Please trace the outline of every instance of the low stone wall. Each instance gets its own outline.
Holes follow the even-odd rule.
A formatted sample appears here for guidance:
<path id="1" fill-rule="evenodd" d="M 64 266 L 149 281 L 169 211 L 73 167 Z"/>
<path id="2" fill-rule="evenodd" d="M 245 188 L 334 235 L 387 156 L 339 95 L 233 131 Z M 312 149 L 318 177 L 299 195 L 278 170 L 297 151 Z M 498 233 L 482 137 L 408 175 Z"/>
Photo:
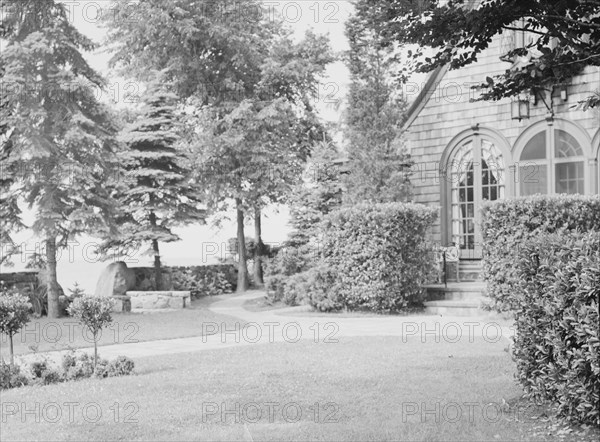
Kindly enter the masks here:
<path id="1" fill-rule="evenodd" d="M 118 313 L 124 313 L 131 312 L 131 300 L 129 296 L 115 296 L 111 297 L 114 301 L 114 303 L 113 312 Z"/>
<path id="2" fill-rule="evenodd" d="M 125 295 L 130 298 L 132 310 L 139 309 L 179 309 L 186 308 L 190 302 L 190 291 L 127 291 Z"/>

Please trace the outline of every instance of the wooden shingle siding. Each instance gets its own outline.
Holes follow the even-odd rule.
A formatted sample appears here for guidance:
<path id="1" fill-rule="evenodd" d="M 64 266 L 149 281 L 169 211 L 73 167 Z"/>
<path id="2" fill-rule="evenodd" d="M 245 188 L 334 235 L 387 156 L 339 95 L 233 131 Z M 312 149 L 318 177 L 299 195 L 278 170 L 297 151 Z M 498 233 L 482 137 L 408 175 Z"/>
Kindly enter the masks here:
<path id="1" fill-rule="evenodd" d="M 409 122 L 405 127 L 408 144 L 414 163 L 412 181 L 414 188 L 414 202 L 430 205 L 447 205 L 442 196 L 442 187 L 441 182 L 445 178 L 439 174 L 441 158 L 449 144 L 456 135 L 475 126 L 491 130 L 507 141 L 512 151 L 519 136 L 531 125 L 546 119 L 549 111 L 542 100 L 538 99 L 537 104 L 530 103 L 530 118 L 519 121 L 511 119 L 511 103 L 508 98 L 495 102 L 469 101 L 479 94 L 468 87 L 469 85 L 485 83 L 486 76 L 492 77 L 505 71 L 510 65 L 500 60 L 500 38 L 496 38 L 489 48 L 479 58 L 479 62 L 458 70 L 449 71 L 437 82 L 432 90 L 424 94 L 426 102 L 417 114 L 410 117 Z M 590 143 L 596 137 L 595 143 L 600 143 L 600 109 L 579 110 L 572 108 L 580 101 L 585 99 L 595 91 L 600 90 L 600 69 L 596 67 L 587 67 L 582 74 L 574 78 L 567 87 L 568 97 L 564 103 L 556 91 L 554 101 L 554 118 L 567 120 L 576 124 L 589 136 Z M 432 230 L 432 240 L 440 242 L 442 228 L 440 219 Z M 506 176 L 513 176 L 508 170 L 519 158 L 505 158 L 507 170 Z M 600 176 L 593 178 L 592 193 L 598 192 Z M 590 144 L 587 149 L 595 153 L 599 147 Z"/>

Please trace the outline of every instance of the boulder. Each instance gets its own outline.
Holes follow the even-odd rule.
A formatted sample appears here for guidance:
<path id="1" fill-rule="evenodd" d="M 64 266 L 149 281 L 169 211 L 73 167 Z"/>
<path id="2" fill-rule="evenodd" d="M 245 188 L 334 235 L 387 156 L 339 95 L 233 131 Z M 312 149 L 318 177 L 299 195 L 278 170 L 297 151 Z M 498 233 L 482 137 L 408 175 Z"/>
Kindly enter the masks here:
<path id="1" fill-rule="evenodd" d="M 135 286 L 135 273 L 123 262 L 116 262 L 108 265 L 101 274 L 98 280 L 95 292 L 95 296 L 102 297 L 107 297 L 124 296 L 127 291 L 133 289 Z"/>

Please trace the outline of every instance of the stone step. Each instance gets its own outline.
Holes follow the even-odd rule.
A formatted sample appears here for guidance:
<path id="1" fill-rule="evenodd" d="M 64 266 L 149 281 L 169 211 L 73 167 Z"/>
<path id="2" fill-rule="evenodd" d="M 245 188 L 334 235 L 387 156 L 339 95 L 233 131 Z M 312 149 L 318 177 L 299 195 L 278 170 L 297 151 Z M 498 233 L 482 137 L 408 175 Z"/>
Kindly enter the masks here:
<path id="1" fill-rule="evenodd" d="M 424 304 L 426 313 L 438 315 L 459 316 L 479 316 L 486 313 L 481 307 L 485 300 L 485 296 L 486 284 L 475 282 L 462 282 L 460 283 L 450 283 L 446 286 L 442 284 L 430 285 L 426 287 L 427 293 L 427 300 Z"/>
<path id="2" fill-rule="evenodd" d="M 462 268 L 469 268 L 476 267 L 481 268 L 482 266 L 482 261 L 480 260 L 463 260 L 459 261 L 459 266 Z"/>
<path id="3" fill-rule="evenodd" d="M 426 287 L 427 293 L 427 301 L 450 300 L 466 300 L 476 298 L 480 298 L 485 294 L 486 286 L 485 284 L 475 282 L 467 283 L 450 283 L 446 286 L 442 284 L 430 285 Z"/>
<path id="4" fill-rule="evenodd" d="M 471 300 L 447 300 L 429 301 L 425 302 L 425 312 L 428 314 L 446 316 L 480 316 L 488 313 L 482 309 L 483 298 L 478 299 L 476 298 Z"/>

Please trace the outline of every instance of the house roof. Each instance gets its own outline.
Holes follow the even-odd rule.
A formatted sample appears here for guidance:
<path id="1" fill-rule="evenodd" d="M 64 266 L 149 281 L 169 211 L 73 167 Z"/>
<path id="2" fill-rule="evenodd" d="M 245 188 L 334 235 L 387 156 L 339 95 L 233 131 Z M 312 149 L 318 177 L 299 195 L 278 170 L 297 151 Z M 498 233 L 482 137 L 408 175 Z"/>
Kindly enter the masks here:
<path id="1" fill-rule="evenodd" d="M 418 116 L 429 100 L 433 96 L 435 89 L 439 84 L 451 66 L 447 64 L 437 68 L 430 73 L 424 85 L 424 86 L 410 106 L 407 111 L 407 118 L 402 128 L 402 132 L 407 131 Z M 476 9 L 480 4 L 482 0 L 468 0 L 464 7 L 471 10 Z"/>
<path id="2" fill-rule="evenodd" d="M 430 73 L 425 82 L 423 87 L 415 99 L 409 107 L 407 111 L 407 118 L 402 128 L 402 132 L 407 131 L 418 116 L 429 100 L 433 96 L 435 89 L 439 84 L 448 70 L 449 70 L 449 64 L 437 68 Z"/>

